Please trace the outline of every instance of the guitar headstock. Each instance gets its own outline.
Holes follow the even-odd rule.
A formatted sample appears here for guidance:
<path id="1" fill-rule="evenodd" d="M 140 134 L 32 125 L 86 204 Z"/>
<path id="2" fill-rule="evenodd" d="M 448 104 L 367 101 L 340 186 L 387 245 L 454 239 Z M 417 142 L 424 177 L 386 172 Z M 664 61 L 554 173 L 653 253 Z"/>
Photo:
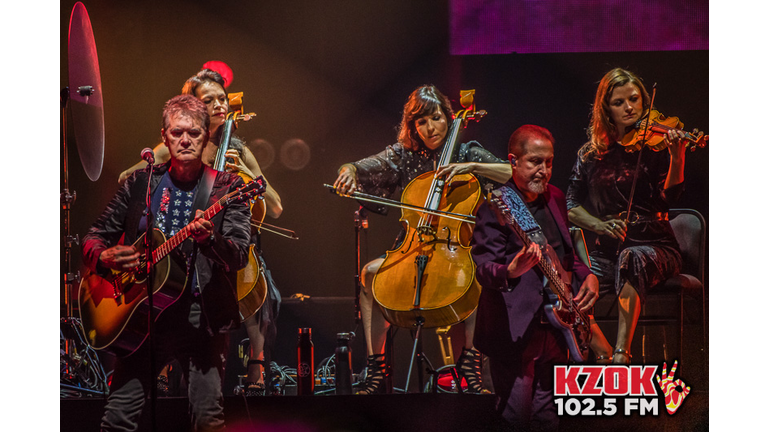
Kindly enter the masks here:
<path id="1" fill-rule="evenodd" d="M 247 183 L 241 186 L 236 190 L 227 195 L 227 202 L 230 203 L 247 202 L 262 194 L 266 191 L 267 185 L 263 176 L 258 176 L 258 177 Z"/>
<path id="2" fill-rule="evenodd" d="M 506 225 L 510 221 L 514 222 L 514 217 L 511 212 L 509 208 L 505 203 L 502 198 L 502 192 L 497 189 L 488 193 L 487 200 L 491 209 L 493 210 L 496 217 L 498 221 L 501 225 Z"/>

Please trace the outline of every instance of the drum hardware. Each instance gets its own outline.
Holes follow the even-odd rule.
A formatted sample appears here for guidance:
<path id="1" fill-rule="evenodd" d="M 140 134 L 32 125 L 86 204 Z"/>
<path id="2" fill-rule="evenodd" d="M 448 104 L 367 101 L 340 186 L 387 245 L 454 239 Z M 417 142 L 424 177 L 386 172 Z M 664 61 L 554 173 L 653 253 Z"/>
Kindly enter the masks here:
<path id="1" fill-rule="evenodd" d="M 70 235 L 70 212 L 77 193 L 69 190 L 69 170 L 67 140 L 67 105 L 71 109 L 75 135 L 81 163 L 90 181 L 96 181 L 101 173 L 103 162 L 104 133 L 102 89 L 95 44 L 88 14 L 83 4 L 79 1 L 73 8 L 70 19 L 68 38 L 68 72 L 69 86 L 61 90 L 60 95 L 62 114 L 62 140 L 63 190 L 60 196 L 61 201 L 64 238 L 64 267 L 63 287 L 64 315 L 61 319 L 60 334 L 60 373 L 61 397 L 101 396 L 108 394 L 108 378 L 95 351 L 85 340 L 80 320 L 74 317 L 72 294 L 81 281 L 80 272 L 71 272 L 71 260 L 72 248 L 80 243 L 79 235 Z"/>
<path id="2" fill-rule="evenodd" d="M 108 377 L 103 368 L 95 350 L 89 346 L 83 337 L 83 331 L 79 320 L 72 318 L 61 318 L 60 329 L 60 397 L 86 397 L 105 396 L 108 392 Z"/>

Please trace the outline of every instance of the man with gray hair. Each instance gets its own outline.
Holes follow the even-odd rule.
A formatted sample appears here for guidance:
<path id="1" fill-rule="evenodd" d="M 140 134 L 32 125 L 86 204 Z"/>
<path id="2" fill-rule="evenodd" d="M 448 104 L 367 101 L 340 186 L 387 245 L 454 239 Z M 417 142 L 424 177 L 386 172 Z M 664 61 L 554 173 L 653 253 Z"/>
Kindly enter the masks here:
<path id="1" fill-rule="evenodd" d="M 236 293 L 236 272 L 246 264 L 250 233 L 250 211 L 246 201 L 231 203 L 208 220 L 203 211 L 244 184 L 238 175 L 207 168 L 202 161 L 203 150 L 208 140 L 209 115 L 205 105 L 192 95 L 180 95 L 169 100 L 164 107 L 162 136 L 171 156 L 170 162 L 154 167 L 150 178 L 148 170 L 135 171 L 120 188 L 83 240 L 83 255 L 86 265 L 96 274 L 137 271 L 143 257 L 133 242 L 146 230 L 146 192 L 149 186 L 154 229 L 160 230 L 167 238 L 186 228 L 191 236 L 169 253 L 170 260 L 180 268 L 178 280 L 169 281 L 182 287 L 173 301 L 157 316 L 152 334 L 155 366 L 164 364 L 174 358 L 180 362 L 188 387 L 193 429 L 197 431 L 222 430 L 224 425 L 222 382 L 228 344 L 227 330 L 239 323 Z M 149 344 L 142 341 L 139 346 L 118 356 L 102 423 L 102 430 L 136 430 L 149 388 L 155 385 Z"/>

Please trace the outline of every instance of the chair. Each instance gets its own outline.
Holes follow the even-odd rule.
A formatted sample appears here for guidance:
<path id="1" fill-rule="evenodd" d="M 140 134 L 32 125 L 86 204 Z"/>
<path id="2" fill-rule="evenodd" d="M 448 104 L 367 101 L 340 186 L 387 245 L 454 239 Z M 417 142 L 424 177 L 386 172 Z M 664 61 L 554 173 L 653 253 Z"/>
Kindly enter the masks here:
<path id="1" fill-rule="evenodd" d="M 680 338 L 678 358 L 681 364 L 683 357 L 684 317 L 686 296 L 701 295 L 701 302 L 703 334 L 707 340 L 707 326 L 705 277 L 706 273 L 706 221 L 698 211 L 691 209 L 671 209 L 669 213 L 670 222 L 680 247 L 682 258 L 682 266 L 681 273 L 650 289 L 647 294 L 646 304 L 644 304 L 638 322 L 638 326 L 663 325 L 673 323 L 679 326 L 679 332 Z M 618 322 L 617 297 L 613 295 L 613 300 L 609 308 L 605 309 L 605 302 L 599 302 L 595 306 L 595 319 L 599 322 Z M 649 309 L 657 312 L 653 306 L 649 307 L 649 302 L 653 302 L 657 298 L 667 299 L 671 297 L 677 298 L 677 307 L 669 313 L 649 313 Z M 583 259 L 582 254 L 586 252 L 586 246 L 582 252 L 577 245 L 577 252 L 584 262 L 589 265 L 589 261 Z M 576 238 L 577 242 L 581 232 L 572 232 L 572 237 Z M 612 296 L 606 296 L 606 300 Z M 667 358 L 665 347 L 665 359 Z"/>

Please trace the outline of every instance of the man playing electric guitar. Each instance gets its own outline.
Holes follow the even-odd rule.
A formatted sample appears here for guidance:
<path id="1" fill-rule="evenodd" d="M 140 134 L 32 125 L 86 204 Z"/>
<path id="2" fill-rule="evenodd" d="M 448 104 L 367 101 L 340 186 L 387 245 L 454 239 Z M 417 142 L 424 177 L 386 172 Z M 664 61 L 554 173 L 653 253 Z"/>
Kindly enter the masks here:
<path id="1" fill-rule="evenodd" d="M 201 158 L 207 140 L 210 120 L 206 106 L 192 95 L 180 95 L 169 100 L 164 107 L 162 137 L 172 156 L 168 163 L 155 167 L 149 182 L 151 190 L 151 214 L 155 216 L 153 226 L 169 238 L 186 229 L 191 236 L 169 253 L 169 259 L 181 268 L 180 277 L 164 283 L 178 285 L 178 297 L 158 314 L 152 335 L 155 365 L 161 365 L 171 358 L 179 360 L 189 388 L 189 399 L 194 430 L 219 430 L 224 427 L 223 400 L 221 386 L 228 344 L 226 330 L 239 322 L 236 294 L 236 271 L 246 265 L 250 234 L 248 200 L 230 203 L 207 221 L 202 211 L 243 185 L 239 176 L 206 168 Z M 108 274 L 113 271 L 128 272 L 141 268 L 145 258 L 133 243 L 146 229 L 145 209 L 148 173 L 144 170 L 135 172 L 121 187 L 83 240 L 83 259 L 93 273 Z M 150 386 L 155 385 L 154 377 L 150 376 L 150 343 L 141 343 L 139 348 L 126 357 L 118 356 L 102 423 L 102 430 L 135 430 Z M 129 302 L 131 294 L 115 292 L 113 303 L 122 294 Z"/>
<path id="2" fill-rule="evenodd" d="M 477 279 L 483 287 L 478 306 L 475 342 L 478 349 L 488 356 L 499 413 L 515 430 L 556 430 L 558 422 L 553 399 L 553 364 L 564 364 L 568 358 L 568 349 L 561 331 L 548 322 L 545 312 L 547 293 L 542 274 L 536 267 L 542 257 L 542 250 L 539 244 L 533 242 L 525 246 L 519 235 L 497 217 L 496 213 L 486 201 L 478 210 L 472 244 L 472 254 L 477 266 Z M 597 299 L 598 279 L 575 257 L 568 230 L 563 191 L 549 185 L 554 154 L 553 137 L 546 128 L 525 124 L 510 136 L 508 150 L 514 176 L 501 188 L 507 193 L 518 193 L 530 214 L 540 228 L 538 235 L 543 235 L 565 270 L 573 272 L 574 287 L 580 287 L 573 300 L 579 309 L 587 311 Z"/>

